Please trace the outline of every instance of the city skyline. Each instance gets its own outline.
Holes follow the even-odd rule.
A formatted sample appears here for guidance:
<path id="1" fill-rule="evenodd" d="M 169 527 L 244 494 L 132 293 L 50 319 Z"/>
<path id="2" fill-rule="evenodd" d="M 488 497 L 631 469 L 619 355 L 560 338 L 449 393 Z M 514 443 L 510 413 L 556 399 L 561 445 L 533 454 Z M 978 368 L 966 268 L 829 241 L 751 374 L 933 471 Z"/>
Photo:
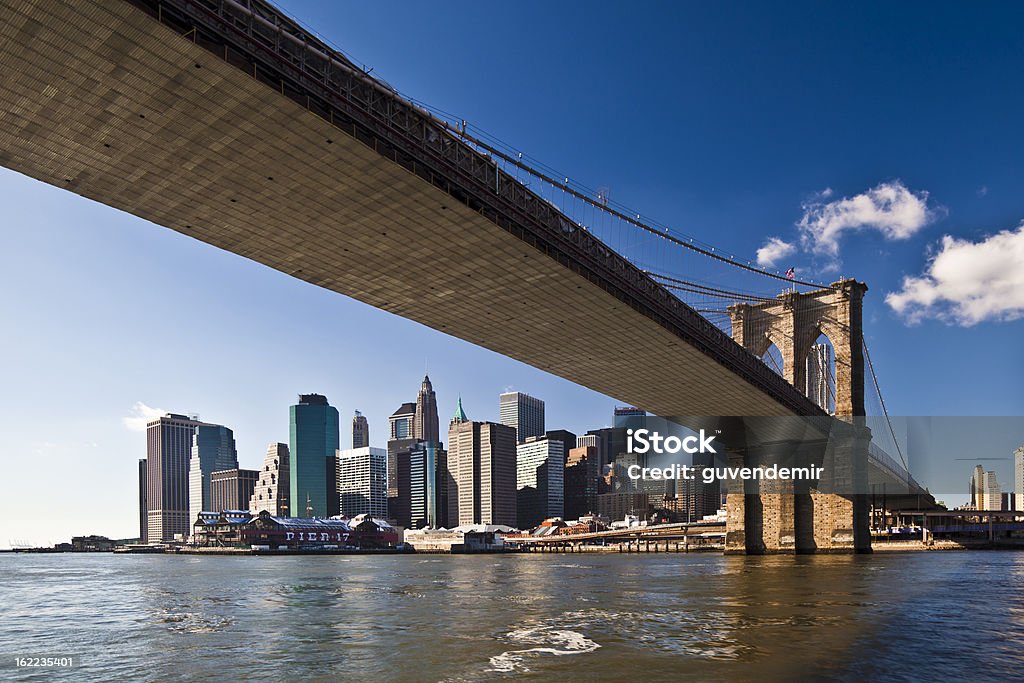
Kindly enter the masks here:
<path id="1" fill-rule="evenodd" d="M 629 14 L 611 17 L 551 7 L 552 24 L 531 40 L 554 36 L 562 22 L 581 23 L 619 47 L 610 51 L 583 37 L 548 43 L 553 52 L 537 70 L 514 67 L 472 31 L 476 9 L 443 20 L 415 7 L 384 29 L 368 7 L 341 8 L 287 1 L 284 8 L 367 62 L 402 90 L 458 113 L 594 186 L 610 186 L 614 197 L 752 260 L 775 236 L 791 246 L 804 226 L 883 185 L 928 215 L 907 239 L 887 239 L 883 225 L 842 226 L 842 270 L 869 283 L 864 325 L 892 414 L 1021 415 L 1024 403 L 1019 387 L 1024 362 L 1016 352 L 1022 323 L 994 316 L 969 326 L 926 317 L 912 327 L 886 303 L 886 295 L 900 291 L 904 276 L 921 276 L 944 236 L 981 245 L 1000 231 L 1014 231 L 1024 216 L 1016 193 L 1021 171 L 1009 151 L 1017 147 L 1021 96 L 1000 87 L 995 68 L 1007 58 L 962 34 L 947 9 L 933 15 L 951 59 L 965 68 L 952 71 L 921 62 L 910 53 L 931 54 L 928 42 L 899 28 L 916 19 L 910 10 L 888 8 L 888 22 L 850 23 L 850 31 L 815 32 L 789 9 L 751 23 L 777 28 L 770 40 L 793 46 L 796 55 L 777 54 L 763 66 L 773 77 L 742 72 L 729 50 L 764 33 L 742 25 L 720 45 L 707 45 L 695 27 L 727 21 L 714 7 L 691 8 L 692 22 L 673 12 L 664 25 L 683 28 L 679 41 L 642 41 Z M 38 490 L 54 490 L 53 500 L 19 526 L 0 529 L 0 545 L 15 537 L 47 542 L 76 532 L 131 536 L 137 478 L 126 465 L 145 455 L 137 425 L 153 410 L 194 412 L 237 431 L 240 463 L 256 467 L 267 443 L 287 440 L 278 410 L 302 390 L 325 393 L 344 416 L 359 408 L 370 418 L 371 435 L 380 434 L 404 387 L 427 369 L 435 376 L 442 415 L 461 394 L 475 419 L 498 420 L 495 395 L 510 388 L 544 398 L 550 424 L 580 433 L 602 425 L 616 401 L 501 356 L 353 301 L 3 169 L 0 194 L 13 229 L 4 232 L 9 264 L 0 277 L 5 292 L 0 312 L 16 331 L 0 342 L 8 367 L 0 410 L 10 422 L 15 471 L 24 482 L 0 510 L 9 513 L 38 506 Z M 670 73 L 674 85 L 657 104 L 621 106 L 606 100 L 607 85 L 634 73 L 637 62 L 650 64 L 637 86 L 654 87 Z M 873 38 L 872 79 L 840 79 L 852 67 L 843 40 Z M 638 117 L 654 121 L 635 134 L 682 130 L 670 140 L 646 137 L 624 149 L 605 134 Z M 470 37 L 471 43 L 439 41 L 423 48 L 394 38 L 428 27 Z M 666 72 L 666 66 L 717 61 L 729 77 L 712 83 L 690 70 Z M 902 92 L 882 117 L 863 93 Z M 525 32 L 525 17 L 507 15 L 498 28 L 508 40 Z M 822 105 L 857 120 L 849 130 L 815 114 Z M 188 372 L 158 372 L 160 361 L 188 356 Z M 787 256 L 802 273 L 815 267 L 807 253 Z M 777 84 L 793 98 L 777 98 L 763 91 L 763 83 Z M 747 97 L 749 93 L 763 115 L 746 117 Z M 949 136 L 946 117 L 955 117 L 961 136 Z M 168 309 L 185 319 L 168 331 Z M 95 503 L 82 491 L 110 491 Z M 502 87 L 479 87 L 502 73 Z M 187 323 L 211 323 L 197 336 Z M 67 473 L 67 481 L 51 481 L 55 468 Z M 554 108 L 537 117 L 537 100 Z M 727 159 L 719 151 L 738 135 Z M 882 68 L 900 54 L 899 70 Z M 665 110 L 686 118 L 666 122 Z M 801 96 L 807 81 L 818 89 Z M 360 340 L 352 328 L 372 332 Z M 944 113 L 920 118 L 919 110 Z M 573 117 L 582 108 L 594 117 Z"/>

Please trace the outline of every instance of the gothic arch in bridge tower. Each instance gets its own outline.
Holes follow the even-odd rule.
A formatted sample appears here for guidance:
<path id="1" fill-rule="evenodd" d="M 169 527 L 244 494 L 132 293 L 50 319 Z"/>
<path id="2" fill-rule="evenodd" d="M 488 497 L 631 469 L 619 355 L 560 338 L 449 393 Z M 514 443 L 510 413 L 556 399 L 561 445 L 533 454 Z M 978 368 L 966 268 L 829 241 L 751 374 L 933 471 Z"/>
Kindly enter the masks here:
<path id="1" fill-rule="evenodd" d="M 836 382 L 836 360 L 834 346 L 829 336 L 824 332 L 820 332 L 799 362 L 804 365 L 806 376 L 806 395 L 815 403 L 831 414 L 835 414 Z"/>

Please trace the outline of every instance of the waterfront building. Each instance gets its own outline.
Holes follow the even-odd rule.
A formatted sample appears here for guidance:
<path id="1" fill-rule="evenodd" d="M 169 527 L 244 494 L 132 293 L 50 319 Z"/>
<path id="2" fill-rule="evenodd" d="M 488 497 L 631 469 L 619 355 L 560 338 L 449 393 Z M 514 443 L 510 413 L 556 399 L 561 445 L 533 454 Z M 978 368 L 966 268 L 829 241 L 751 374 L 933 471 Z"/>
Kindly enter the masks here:
<path id="1" fill-rule="evenodd" d="M 362 514 L 368 514 L 382 519 L 388 515 L 387 487 L 387 453 L 385 449 L 366 446 L 357 448 L 338 451 L 336 456 L 337 470 L 337 481 L 340 515 L 350 517 Z"/>
<path id="2" fill-rule="evenodd" d="M 412 436 L 420 441 L 437 444 L 440 440 L 438 412 L 436 398 L 429 376 L 425 376 L 416 400 L 414 415 Z"/>
<path id="3" fill-rule="evenodd" d="M 545 436 L 543 437 L 528 437 L 524 442 L 517 445 L 516 455 L 517 473 L 516 486 L 517 524 L 520 529 L 529 529 L 552 517 L 564 517 L 564 482 L 566 443 L 575 443 L 575 437 L 568 441 Z"/>
<path id="4" fill-rule="evenodd" d="M 118 544 L 118 542 L 110 539 L 108 537 L 96 535 L 73 537 L 71 541 L 70 548 L 71 552 L 108 552 L 113 550 Z"/>
<path id="5" fill-rule="evenodd" d="M 598 490 L 599 471 L 598 466 L 598 448 L 594 446 L 578 446 L 569 450 L 566 460 L 564 475 L 564 519 L 578 519 L 593 511 Z M 580 436 L 578 440 L 588 438 L 596 440 L 595 437 Z"/>
<path id="6" fill-rule="evenodd" d="M 147 501 L 147 459 L 140 459 L 138 463 L 138 493 L 139 515 L 139 533 L 140 543 L 144 544 L 148 542 L 147 525 L 147 514 L 148 510 Z"/>
<path id="7" fill-rule="evenodd" d="M 530 436 L 542 436 L 545 431 L 545 406 L 544 401 L 520 392 L 507 392 L 499 395 L 499 419 L 502 424 L 512 427 L 515 431 L 517 443 L 522 443 Z"/>
<path id="8" fill-rule="evenodd" d="M 211 472 L 234 469 L 238 467 L 237 453 L 232 430 L 222 425 L 203 424 L 195 427 L 193 434 L 193 442 L 189 468 L 189 514 L 193 521 L 198 515 L 200 511 L 216 511 L 211 494 Z M 235 505 L 229 507 L 234 508 L 238 507 L 237 501 Z"/>
<path id="9" fill-rule="evenodd" d="M 292 514 L 300 514 L 316 517 L 326 517 L 337 513 L 336 476 L 334 459 L 339 446 L 339 414 L 336 408 L 330 405 L 326 397 L 318 394 L 307 394 L 298 396 L 298 404 L 290 406 L 290 440 L 289 445 L 290 467 L 289 479 Z M 308 505 L 300 506 L 299 501 L 308 501 Z"/>
<path id="10" fill-rule="evenodd" d="M 499 551 L 504 549 L 504 535 L 514 531 L 511 527 L 503 525 L 491 525 L 478 524 L 461 526 L 451 529 L 424 528 L 404 531 L 403 542 L 421 553 L 425 551 L 459 553 L 491 551 Z"/>
<path id="11" fill-rule="evenodd" d="M 397 531 L 384 521 L 367 515 L 360 515 L 349 520 L 274 516 L 265 511 L 255 516 L 240 510 L 229 510 L 218 513 L 203 513 L 195 521 L 193 537 L 196 544 L 202 547 L 223 547 L 256 548 L 266 550 L 328 550 L 348 548 L 377 549 L 394 547 L 399 541 Z"/>
<path id="12" fill-rule="evenodd" d="M 189 509 L 189 465 L 192 454 L 194 428 L 202 424 L 198 419 L 178 414 L 167 414 L 147 423 L 147 470 L 146 474 L 147 542 L 170 541 L 188 536 L 191 524 Z"/>
<path id="13" fill-rule="evenodd" d="M 455 415 L 449 426 L 448 463 L 448 524 L 494 524 L 514 526 L 516 521 L 516 430 L 505 424 L 470 421 L 463 409 L 460 397 Z"/>
<path id="14" fill-rule="evenodd" d="M 828 413 L 834 413 L 831 399 L 830 378 L 831 357 L 832 349 L 829 344 L 813 344 L 806 360 L 806 381 L 805 394 L 811 401 Z"/>
<path id="15" fill-rule="evenodd" d="M 290 512 L 290 461 L 288 445 L 282 443 L 271 443 L 268 447 L 255 487 L 249 500 L 248 508 L 251 514 L 256 515 L 263 511 L 267 511 L 274 516 L 288 516 Z"/>
<path id="16" fill-rule="evenodd" d="M 1015 495 L 1015 504 L 1013 509 L 1019 511 L 1024 511 L 1024 445 L 1022 445 L 1014 450 L 1014 480 L 1013 491 Z"/>
<path id="17" fill-rule="evenodd" d="M 356 410 L 352 422 L 352 449 L 364 448 L 369 446 L 369 427 L 367 419 L 360 411 Z"/>

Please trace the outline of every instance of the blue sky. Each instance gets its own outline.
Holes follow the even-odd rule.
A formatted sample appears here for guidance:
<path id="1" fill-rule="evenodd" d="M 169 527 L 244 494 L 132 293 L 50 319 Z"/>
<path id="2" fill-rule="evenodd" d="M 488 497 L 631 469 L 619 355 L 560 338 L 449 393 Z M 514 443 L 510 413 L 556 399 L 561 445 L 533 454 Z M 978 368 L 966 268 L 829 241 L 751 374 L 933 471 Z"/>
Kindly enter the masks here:
<path id="1" fill-rule="evenodd" d="M 291 1 L 281 6 L 406 94 L 452 112 L 590 187 L 609 186 L 615 199 L 732 253 L 752 259 L 771 236 L 792 247 L 778 264 L 824 280 L 842 273 L 868 282 L 865 330 L 890 411 L 897 415 L 1024 415 L 1024 323 L 1018 317 L 1024 309 L 1024 198 L 1024 92 L 1017 85 L 1024 62 L 1023 7 L 901 3 L 897 5 L 792 3 L 781 6 L 712 3 L 612 4 L 338 3 Z M 0 502 L 0 546 L 15 538 L 50 543 L 79 533 L 136 534 L 135 460 L 145 454 L 144 435 L 124 421 L 145 407 L 190 412 L 234 428 L 242 466 L 257 467 L 267 442 L 287 439 L 287 407 L 299 392 L 325 392 L 347 422 L 356 407 L 369 417 L 373 445 L 383 445 L 388 413 L 412 397 L 426 368 L 434 381 L 444 420 L 461 392 L 471 418 L 497 419 L 497 393 L 511 387 L 546 399 L 549 427 L 579 431 L 608 424 L 614 400 L 68 193 L 1 169 L 2 232 L 0 371 L 9 481 L 18 482 Z M 886 302 L 886 294 L 905 294 L 902 310 Z M 880 200 L 879 188 L 895 193 L 889 205 Z"/>

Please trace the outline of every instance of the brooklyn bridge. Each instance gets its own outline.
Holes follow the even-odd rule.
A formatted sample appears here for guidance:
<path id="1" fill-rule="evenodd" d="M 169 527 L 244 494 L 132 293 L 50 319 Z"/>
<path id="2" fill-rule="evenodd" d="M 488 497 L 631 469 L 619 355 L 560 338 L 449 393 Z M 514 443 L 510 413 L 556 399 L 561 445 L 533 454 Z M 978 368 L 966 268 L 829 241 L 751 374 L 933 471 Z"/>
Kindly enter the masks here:
<path id="1" fill-rule="evenodd" d="M 410 99 L 265 1 L 257 0 L 0 0 L 5 20 L 0 29 L 0 165 L 520 361 L 683 424 L 718 425 L 732 462 L 749 463 L 809 444 L 824 457 L 829 477 L 803 486 L 782 482 L 735 485 L 728 495 L 727 549 L 733 553 L 870 551 L 868 511 L 873 492 L 885 490 L 887 506 L 920 508 L 931 499 L 912 474 L 890 424 L 862 331 L 865 283 L 845 278 L 827 284 L 765 269 L 616 203 L 607 190 L 584 187 L 470 124 Z"/>

